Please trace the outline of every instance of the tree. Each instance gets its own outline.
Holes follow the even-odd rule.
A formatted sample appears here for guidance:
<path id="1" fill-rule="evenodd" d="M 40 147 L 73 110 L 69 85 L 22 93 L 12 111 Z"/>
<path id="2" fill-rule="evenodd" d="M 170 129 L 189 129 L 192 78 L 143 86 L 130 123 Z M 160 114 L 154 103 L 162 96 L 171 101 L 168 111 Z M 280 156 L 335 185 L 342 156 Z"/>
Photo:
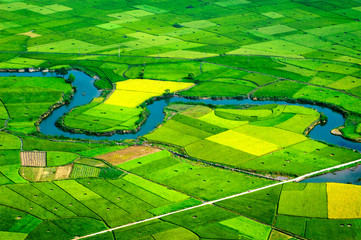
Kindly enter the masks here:
<path id="1" fill-rule="evenodd" d="M 56 69 L 55 72 L 57 75 L 60 75 L 64 77 L 64 76 L 68 74 L 68 70 L 64 67 L 59 68 L 61 69 Z"/>
<path id="2" fill-rule="evenodd" d="M 184 26 L 178 23 L 176 23 L 172 25 L 174 26 L 172 27 L 178 28 L 182 28 Z"/>
<path id="3" fill-rule="evenodd" d="M 193 80 L 195 75 L 193 74 L 195 73 L 189 73 L 187 77 L 187 79 L 192 79 Z"/>
<path id="4" fill-rule="evenodd" d="M 143 68 L 139 74 L 139 79 L 143 79 L 144 77 L 144 70 Z"/>
<path id="5" fill-rule="evenodd" d="M 72 74 L 70 74 L 67 80 L 66 81 L 66 82 L 71 83 L 75 81 L 75 76 Z"/>

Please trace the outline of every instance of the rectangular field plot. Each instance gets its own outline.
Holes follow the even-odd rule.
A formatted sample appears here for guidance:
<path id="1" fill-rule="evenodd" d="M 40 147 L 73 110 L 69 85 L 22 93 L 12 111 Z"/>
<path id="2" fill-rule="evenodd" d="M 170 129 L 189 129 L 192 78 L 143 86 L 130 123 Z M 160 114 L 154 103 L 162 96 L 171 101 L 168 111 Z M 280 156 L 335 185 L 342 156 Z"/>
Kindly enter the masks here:
<path id="1" fill-rule="evenodd" d="M 157 171 L 174 165 L 179 164 L 179 160 L 175 159 L 170 153 L 164 150 L 164 151 L 156 153 L 143 157 L 118 165 L 118 167 L 139 175 L 143 176 L 147 176 L 149 173 Z M 165 153 L 167 154 L 165 157 Z"/>
<path id="2" fill-rule="evenodd" d="M 20 157 L 21 155 L 21 165 L 24 166 L 28 166 L 45 167 L 47 164 L 47 153 L 45 152 L 21 152 Z"/>
<path id="3" fill-rule="evenodd" d="M 361 82 L 360 79 L 351 76 L 347 76 L 345 77 L 340 79 L 328 85 L 330 87 L 338 89 L 343 89 L 345 90 L 355 88 L 361 86 Z"/>
<path id="4" fill-rule="evenodd" d="M 73 9 L 71 8 L 63 5 L 57 4 L 54 4 L 45 6 L 47 8 L 56 12 L 67 11 L 69 11 Z"/>
<path id="5" fill-rule="evenodd" d="M 82 185 L 81 184 L 74 180 L 66 180 L 64 181 L 58 181 L 54 182 L 55 184 L 63 190 L 67 192 L 71 195 L 76 199 L 81 201 L 85 200 L 101 198 L 102 197 Z"/>
<path id="6" fill-rule="evenodd" d="M 166 13 L 167 11 L 163 9 L 159 8 L 149 5 L 137 5 L 133 7 L 146 11 L 157 14 L 162 13 Z"/>
<path id="7" fill-rule="evenodd" d="M 160 127 L 153 132 L 144 136 L 146 138 L 151 141 L 167 143 L 180 146 L 185 146 L 194 142 L 201 140 L 202 139 L 189 135 L 183 133 L 183 132 L 164 127 Z"/>
<path id="8" fill-rule="evenodd" d="M 284 15 L 274 12 L 264 12 L 266 13 L 261 13 L 262 15 L 275 19 L 279 18 L 283 18 L 284 16 Z"/>
<path id="9" fill-rule="evenodd" d="M 218 54 L 208 53 L 195 51 L 185 50 L 174 50 L 176 51 L 171 51 L 163 53 L 161 53 L 160 52 L 159 57 L 174 58 L 182 58 L 189 59 L 202 58 L 218 56 Z M 153 55 L 148 55 L 152 57 L 157 57 L 158 55 L 159 54 L 151 54 Z"/>
<path id="10" fill-rule="evenodd" d="M 56 168 L 56 171 L 54 176 L 54 180 L 60 180 L 67 179 L 69 178 L 71 173 L 73 169 L 73 165 L 71 164 L 63 166 L 61 166 Z"/>
<path id="11" fill-rule="evenodd" d="M 233 6 L 241 4 L 246 4 L 250 3 L 249 1 L 245 0 L 230 0 L 226 1 L 222 1 L 214 3 L 216 4 L 223 7 Z"/>
<path id="12" fill-rule="evenodd" d="M 205 20 L 201 20 L 197 21 L 187 22 L 180 24 L 190 28 L 197 28 L 195 29 L 201 28 L 205 28 L 209 27 L 216 26 L 216 24 L 212 22 Z"/>
<path id="13" fill-rule="evenodd" d="M 360 207 L 361 201 L 361 187 L 359 186 L 346 184 L 332 183 L 327 183 L 327 190 L 328 212 L 328 218 L 333 219 L 344 219 L 361 218 L 361 211 Z"/>
<path id="14" fill-rule="evenodd" d="M 132 160 L 136 158 L 147 158 L 148 155 L 153 157 L 155 158 L 155 155 L 159 155 L 157 154 L 153 154 L 161 151 L 160 149 L 143 146 L 131 146 L 126 148 L 112 152 L 101 155 L 99 155 L 96 157 L 104 160 L 112 164 L 113 165 L 118 165 Z M 128 164 L 122 164 L 122 168 L 123 166 Z M 164 153 L 160 153 L 161 155 Z"/>
<path id="15" fill-rule="evenodd" d="M 256 158 L 256 156 L 243 151 L 238 150 L 231 147 L 220 144 L 207 140 L 203 140 L 191 144 L 186 146 L 185 149 L 188 154 L 196 158 L 212 162 L 215 162 L 227 165 L 238 166 L 242 163 L 246 162 L 252 159 Z"/>
<path id="16" fill-rule="evenodd" d="M 317 120 L 319 119 L 319 116 L 297 114 L 291 118 L 279 124 L 275 125 L 275 128 L 278 128 L 290 131 L 301 134 L 303 134 L 306 128 L 308 127 Z"/>
<path id="17" fill-rule="evenodd" d="M 20 139 L 15 136 L 4 132 L 0 132 L 0 150 L 9 149 L 20 149 L 21 144 Z"/>
<path id="18" fill-rule="evenodd" d="M 264 27 L 256 29 L 256 31 L 266 34 L 271 35 L 282 33 L 290 32 L 292 31 L 296 31 L 296 29 L 289 27 L 285 25 L 274 25 L 272 26 Z"/>
<path id="19" fill-rule="evenodd" d="M 262 127 L 249 125 L 245 125 L 232 130 L 240 133 L 257 138 L 273 143 L 279 146 L 285 147 L 309 139 L 304 136 L 304 135 L 271 127 Z"/>
<path id="20" fill-rule="evenodd" d="M 319 28 L 317 28 L 306 30 L 305 31 L 314 35 L 321 36 L 326 36 L 338 34 L 350 31 L 355 31 L 360 29 L 361 25 L 361 23 L 357 22 L 351 22 L 349 23 L 339 24 L 331 26 L 327 26 Z"/>
<path id="21" fill-rule="evenodd" d="M 19 2 L 13 2 L 11 3 L 1 4 L 0 7 L 1 10 L 10 11 L 14 11 L 36 7 L 35 5 L 27 4 L 29 3 Z"/>
<path id="22" fill-rule="evenodd" d="M 180 94 L 187 96 L 212 97 L 222 96 L 223 97 L 232 97 L 245 95 L 251 91 L 255 88 L 255 84 L 254 86 L 248 86 L 241 84 L 237 84 L 225 82 L 211 81 L 213 82 L 206 82 L 199 84 L 196 86 L 186 91 L 184 91 Z"/>
<path id="23" fill-rule="evenodd" d="M 75 164 L 71 172 L 70 178 L 76 178 L 93 177 L 98 177 L 100 172 L 100 168 L 84 165 L 79 164 Z"/>
<path id="24" fill-rule="evenodd" d="M 248 237 L 252 237 L 252 239 L 267 240 L 269 235 L 271 231 L 271 227 L 262 224 L 245 217 L 241 216 L 239 217 L 230 219 L 220 222 L 220 224 L 221 224 L 234 229 L 238 231 L 241 235 L 244 235 Z"/>
<path id="25" fill-rule="evenodd" d="M 116 29 L 121 27 L 120 25 L 113 23 L 106 23 L 104 24 L 96 25 L 97 27 L 107 30 L 111 30 Z"/>
<path id="26" fill-rule="evenodd" d="M 56 12 L 50 9 L 43 7 L 34 7 L 32 8 L 28 8 L 28 10 L 38 13 L 45 15 L 56 13 Z"/>
<path id="27" fill-rule="evenodd" d="M 281 40 L 275 40 L 266 42 L 262 43 L 258 43 L 249 45 L 246 45 L 241 48 L 240 49 L 229 52 L 228 54 L 251 55 L 264 55 L 285 56 L 292 56 L 297 57 L 297 55 L 308 53 L 314 51 L 314 50 L 310 48 L 304 47 L 300 45 L 285 41 Z"/>
<path id="28" fill-rule="evenodd" d="M 156 94 L 143 92 L 139 92 L 124 90 L 120 90 L 120 89 L 114 91 L 110 98 L 109 98 L 104 102 L 107 104 L 113 105 L 122 106 L 130 108 L 135 108 L 141 104 L 145 101 L 153 97 Z"/>
<path id="29" fill-rule="evenodd" d="M 28 234 L 26 233 L 18 232 L 14 232 L 0 231 L 0 238 L 3 239 L 19 240 L 23 240 L 27 238 Z"/>
<path id="30" fill-rule="evenodd" d="M 348 75 L 359 71 L 360 69 L 358 68 L 346 66 L 335 64 L 324 64 L 315 69 L 317 70 L 315 71 L 322 71 L 336 73 Z"/>
<path id="31" fill-rule="evenodd" d="M 184 63 L 168 63 L 160 65 L 150 65 L 145 67 L 145 72 L 144 74 L 145 78 L 152 79 L 157 79 L 172 80 L 174 81 L 187 77 L 189 72 L 193 72 L 196 76 L 200 74 L 200 68 L 199 63 L 193 62 L 186 62 Z"/>
<path id="32" fill-rule="evenodd" d="M 274 114 L 272 109 L 255 109 L 257 110 L 249 109 L 244 109 L 246 110 L 240 109 L 226 109 L 218 108 L 220 109 L 215 109 L 215 114 L 220 117 L 232 120 L 246 120 L 244 121 L 251 120 L 259 120 L 259 119 L 271 117 Z"/>
<path id="33" fill-rule="evenodd" d="M 123 179 L 140 187 L 146 189 L 151 192 L 155 194 L 160 196 L 165 199 L 172 202 L 181 201 L 189 198 L 189 196 L 173 190 L 170 190 L 166 187 L 156 184 L 144 179 L 137 176 L 128 174 Z"/>
<path id="34" fill-rule="evenodd" d="M 206 140 L 212 141 L 216 143 L 231 147 L 237 150 L 243 151 L 253 155 L 259 156 L 280 149 L 280 146 L 260 139 L 249 136 L 230 130 L 226 131 L 226 132 L 211 136 Z"/>
<path id="35" fill-rule="evenodd" d="M 74 53 L 86 53 L 100 51 L 118 48 L 118 45 L 113 45 L 101 46 L 89 43 L 75 39 L 66 39 L 68 40 L 64 40 L 56 42 L 48 43 L 36 46 L 30 47 L 28 49 L 29 51 L 34 52 L 53 52 Z"/>
<path id="36" fill-rule="evenodd" d="M 175 116 L 171 119 L 177 121 L 201 130 L 204 131 L 214 134 L 217 134 L 223 132 L 227 130 L 226 128 L 223 128 L 213 124 L 208 123 L 204 121 L 186 116 L 181 114 L 179 114 Z"/>
<path id="37" fill-rule="evenodd" d="M 184 106 L 186 109 L 185 111 L 179 110 L 182 111 L 182 115 L 188 116 L 190 117 L 197 118 L 197 119 L 202 117 L 213 111 L 211 108 L 199 105 L 193 106 L 188 105 L 184 105 Z M 171 107 L 177 107 L 182 105 L 176 104 L 178 105 L 174 105 Z"/>
<path id="38" fill-rule="evenodd" d="M 308 217 L 327 218 L 327 203 L 326 184 L 310 184 L 292 183 L 283 185 L 283 187 L 280 198 L 279 203 L 278 214 L 296 216 Z"/>
<path id="39" fill-rule="evenodd" d="M 203 139 L 212 135 L 211 133 L 202 130 L 188 125 L 177 121 L 171 120 L 167 122 L 162 126 L 169 129 L 173 129 L 173 130 L 182 132 L 184 134 L 196 137 L 202 139 Z"/>

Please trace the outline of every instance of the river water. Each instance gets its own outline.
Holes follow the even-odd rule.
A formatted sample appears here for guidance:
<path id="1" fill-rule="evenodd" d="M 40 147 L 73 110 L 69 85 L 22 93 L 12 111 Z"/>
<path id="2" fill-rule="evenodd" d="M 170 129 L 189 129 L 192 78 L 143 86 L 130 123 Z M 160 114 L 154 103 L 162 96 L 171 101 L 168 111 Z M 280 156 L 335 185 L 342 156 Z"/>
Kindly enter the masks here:
<path id="1" fill-rule="evenodd" d="M 110 140 L 133 139 L 146 134 L 153 130 L 158 124 L 162 123 L 164 116 L 163 110 L 169 103 L 176 102 L 184 102 L 201 103 L 218 105 L 222 104 L 227 105 L 254 104 L 262 105 L 274 103 L 284 105 L 297 105 L 315 109 L 325 114 L 328 118 L 327 124 L 323 126 L 318 125 L 308 134 L 312 139 L 322 141 L 336 145 L 353 149 L 361 152 L 361 143 L 352 142 L 337 136 L 332 135 L 330 131 L 335 128 L 344 124 L 344 117 L 339 113 L 327 108 L 309 104 L 289 103 L 282 101 L 255 101 L 250 99 L 238 100 L 233 99 L 217 100 L 205 99 L 193 100 L 180 97 L 174 97 L 170 99 L 156 101 L 146 107 L 151 111 L 148 118 L 137 133 L 123 134 L 115 134 L 111 136 L 96 136 L 66 132 L 56 127 L 55 124 L 56 120 L 75 107 L 89 103 L 94 98 L 99 96 L 101 92 L 94 86 L 94 79 L 82 72 L 73 70 L 68 72 L 76 77 L 73 86 L 77 87 L 77 91 L 69 104 L 54 110 L 52 114 L 41 122 L 39 127 L 41 132 L 46 135 L 59 136 L 63 136 L 73 138 L 100 140 Z M 302 182 L 337 182 L 361 184 L 358 180 L 361 176 L 361 165 L 353 169 L 348 169 L 307 179 Z M 56 76 L 52 73 L 44 73 L 40 72 L 26 73 L 0 72 L 0 76 L 22 76 L 43 77 Z"/>

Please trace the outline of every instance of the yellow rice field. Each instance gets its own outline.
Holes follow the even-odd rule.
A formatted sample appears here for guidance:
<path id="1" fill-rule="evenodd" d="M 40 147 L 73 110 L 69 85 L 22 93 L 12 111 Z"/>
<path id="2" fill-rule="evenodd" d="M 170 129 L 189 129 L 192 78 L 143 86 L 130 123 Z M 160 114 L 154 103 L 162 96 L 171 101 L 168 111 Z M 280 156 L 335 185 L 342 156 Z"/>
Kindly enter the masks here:
<path id="1" fill-rule="evenodd" d="M 327 183 L 328 212 L 328 218 L 333 219 L 342 219 L 361 218 L 361 186 L 347 184 L 331 183 Z"/>
<path id="2" fill-rule="evenodd" d="M 256 138 L 239 133 L 232 130 L 228 130 L 228 131 L 215 135 L 209 137 L 206 139 L 215 142 L 219 144 L 225 145 L 233 148 L 239 150 L 258 156 L 260 156 L 273 151 L 280 149 L 278 145 Z"/>
<path id="3" fill-rule="evenodd" d="M 110 98 L 105 101 L 105 104 L 109 104 L 114 105 L 127 107 L 134 108 L 138 106 L 148 99 L 155 96 L 153 93 L 139 92 L 123 90 L 115 90 L 113 94 L 110 97 Z"/>
<path id="4" fill-rule="evenodd" d="M 169 89 L 171 93 L 172 92 L 178 91 L 184 89 L 185 89 L 195 84 L 191 83 L 182 82 L 162 81 L 157 80 L 141 79 L 131 79 L 126 81 L 118 82 L 116 85 L 116 89 L 134 91 L 146 92 L 162 94 L 164 93 L 166 89 Z"/>
<path id="5" fill-rule="evenodd" d="M 247 124 L 239 127 L 233 130 L 239 133 L 258 138 L 268 142 L 276 143 L 275 144 L 280 146 L 285 147 L 307 140 L 308 138 L 301 134 L 296 133 L 289 131 L 272 127 L 266 127 L 251 125 Z"/>
<path id="6" fill-rule="evenodd" d="M 141 79 L 130 79 L 122 82 L 118 82 L 116 86 L 116 90 L 114 92 L 104 103 L 108 104 L 127 107 L 131 107 L 135 108 L 145 101 L 153 97 L 162 95 L 168 88 L 170 92 L 175 92 L 191 87 L 193 83 L 178 82 L 164 81 L 153 80 Z"/>

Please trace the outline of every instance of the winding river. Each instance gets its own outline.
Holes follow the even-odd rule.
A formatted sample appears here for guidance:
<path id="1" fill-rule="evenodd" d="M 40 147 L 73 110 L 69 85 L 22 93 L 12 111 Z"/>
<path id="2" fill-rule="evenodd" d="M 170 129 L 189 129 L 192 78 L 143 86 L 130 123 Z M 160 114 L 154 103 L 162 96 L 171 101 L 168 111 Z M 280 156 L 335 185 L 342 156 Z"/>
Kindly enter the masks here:
<path id="1" fill-rule="evenodd" d="M 63 136 L 73 138 L 99 140 L 110 140 L 133 139 L 146 134 L 153 130 L 159 124 L 163 121 L 164 115 L 163 110 L 169 103 L 176 102 L 186 102 L 212 104 L 216 105 L 223 104 L 231 105 L 250 104 L 255 104 L 262 105 L 275 103 L 285 105 L 296 105 L 316 109 L 320 112 L 323 112 L 328 118 L 327 124 L 323 126 L 318 125 L 308 134 L 312 139 L 327 142 L 336 145 L 353 149 L 361 152 L 361 143 L 352 142 L 337 136 L 332 135 L 330 131 L 335 128 L 344 124 L 344 118 L 341 114 L 328 108 L 309 104 L 289 103 L 282 101 L 255 101 L 250 99 L 238 100 L 231 99 L 221 100 L 201 99 L 197 100 L 193 100 L 180 97 L 174 97 L 168 100 L 160 100 L 146 106 L 150 112 L 148 118 L 137 133 L 123 134 L 115 134 L 111 136 L 95 136 L 66 132 L 56 127 L 55 124 L 56 120 L 75 107 L 89 103 L 94 98 L 99 96 L 101 92 L 94 86 L 94 79 L 83 72 L 73 70 L 68 72 L 75 76 L 75 80 L 72 85 L 77 87 L 77 91 L 69 104 L 56 109 L 45 119 L 41 122 L 39 127 L 41 132 L 46 135 L 59 136 Z M 348 169 L 311 178 L 305 180 L 302 182 L 339 182 L 361 184 L 358 180 L 361 176 L 361 165 L 353 169 Z M 0 72 L 0 76 L 22 76 L 43 77 L 56 76 L 52 73 L 33 72 L 31 73 L 26 72 L 22 73 L 14 72 Z"/>

